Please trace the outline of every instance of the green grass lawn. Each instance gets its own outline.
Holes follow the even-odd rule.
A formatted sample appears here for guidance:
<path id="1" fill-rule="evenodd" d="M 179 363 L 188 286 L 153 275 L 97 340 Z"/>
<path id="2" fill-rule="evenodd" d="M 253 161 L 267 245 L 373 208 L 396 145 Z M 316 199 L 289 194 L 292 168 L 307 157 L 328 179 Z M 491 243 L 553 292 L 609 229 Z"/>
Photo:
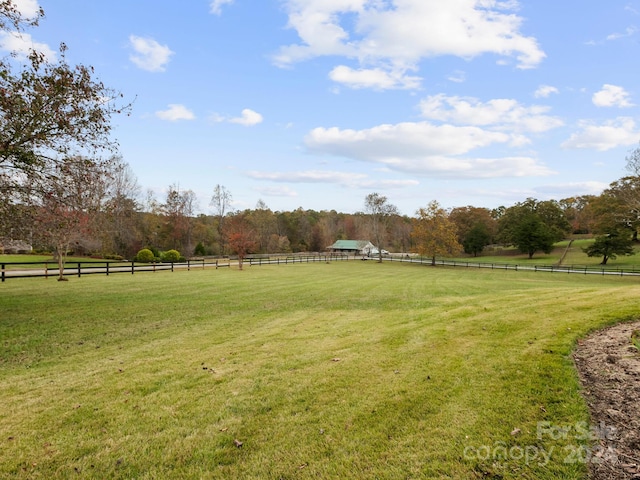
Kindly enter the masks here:
<path id="1" fill-rule="evenodd" d="M 39 279 L 13 279 L 0 286 L 0 478 L 277 479 L 523 478 L 528 479 L 585 478 L 586 464 L 574 461 L 589 443 L 577 428 L 589 419 L 570 354 L 577 339 L 594 329 L 640 314 L 640 283 L 634 278 L 451 269 L 406 264 L 350 261 L 329 263 L 200 270 L 75 278 L 68 282 Z M 570 429 L 566 435 L 554 435 L 539 425 Z"/>

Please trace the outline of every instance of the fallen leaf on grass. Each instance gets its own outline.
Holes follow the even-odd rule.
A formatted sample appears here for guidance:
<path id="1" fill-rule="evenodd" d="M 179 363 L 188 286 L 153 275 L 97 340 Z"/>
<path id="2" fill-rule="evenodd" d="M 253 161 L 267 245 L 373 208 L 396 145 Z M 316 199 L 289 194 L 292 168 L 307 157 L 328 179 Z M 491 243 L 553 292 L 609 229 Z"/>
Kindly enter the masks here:
<path id="1" fill-rule="evenodd" d="M 331 360 L 334 362 L 338 362 L 342 360 L 341 359 L 337 357 L 335 357 Z"/>
<path id="2" fill-rule="evenodd" d="M 236 439 L 235 438 L 233 442 L 236 447 L 239 448 L 243 446 L 243 442 Z"/>
<path id="3" fill-rule="evenodd" d="M 511 435 L 514 436 L 519 434 L 520 432 L 521 434 L 521 429 L 517 428 L 515 428 L 515 429 L 511 431 Z"/>

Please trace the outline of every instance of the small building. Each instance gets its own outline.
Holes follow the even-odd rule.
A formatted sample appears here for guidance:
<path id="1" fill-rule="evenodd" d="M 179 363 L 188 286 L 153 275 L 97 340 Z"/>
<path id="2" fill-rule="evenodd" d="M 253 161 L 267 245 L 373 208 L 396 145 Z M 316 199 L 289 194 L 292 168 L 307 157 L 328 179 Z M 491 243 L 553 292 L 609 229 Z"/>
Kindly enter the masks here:
<path id="1" fill-rule="evenodd" d="M 0 238 L 0 254 L 20 254 L 31 253 L 33 250 L 32 245 L 31 245 L 25 241 L 19 240 L 15 240 L 4 238 Z"/>
<path id="2" fill-rule="evenodd" d="M 337 253 L 342 253 L 354 255 L 369 255 L 378 250 L 370 241 L 360 240 L 337 240 L 335 243 L 327 248 L 330 252 Z"/>

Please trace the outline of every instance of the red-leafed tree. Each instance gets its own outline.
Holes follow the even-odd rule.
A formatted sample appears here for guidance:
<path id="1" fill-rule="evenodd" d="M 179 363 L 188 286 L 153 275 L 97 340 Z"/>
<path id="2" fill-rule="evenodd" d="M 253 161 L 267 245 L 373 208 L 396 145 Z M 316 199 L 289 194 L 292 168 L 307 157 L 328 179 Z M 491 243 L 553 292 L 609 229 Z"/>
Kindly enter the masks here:
<path id="1" fill-rule="evenodd" d="M 94 233 L 105 198 L 109 175 L 109 162 L 101 162 L 80 157 L 72 157 L 58 163 L 45 184 L 41 185 L 32 199 L 33 205 L 33 238 L 41 244 L 53 247 L 58 261 L 59 273 L 59 280 L 64 280 L 64 267 L 69 250 L 84 238 Z"/>
<path id="2" fill-rule="evenodd" d="M 237 213 L 229 218 L 227 222 L 227 241 L 230 248 L 238 257 L 238 262 L 239 270 L 242 270 L 244 259 L 248 253 L 254 252 L 258 245 L 256 232 L 249 221 L 243 213 Z"/>

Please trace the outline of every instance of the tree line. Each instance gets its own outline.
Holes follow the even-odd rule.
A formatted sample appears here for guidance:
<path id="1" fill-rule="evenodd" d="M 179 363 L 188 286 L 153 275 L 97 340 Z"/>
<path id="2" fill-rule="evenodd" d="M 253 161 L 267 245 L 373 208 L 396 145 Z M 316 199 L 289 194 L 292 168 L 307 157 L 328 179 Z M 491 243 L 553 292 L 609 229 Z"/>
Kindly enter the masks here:
<path id="1" fill-rule="evenodd" d="M 443 209 L 436 200 L 417 210 L 413 216 L 401 215 L 387 197 L 373 192 L 363 199 L 362 210 L 355 213 L 307 210 L 273 211 L 260 199 L 254 209 L 234 210 L 232 192 L 222 185 L 212 186 L 209 215 L 200 213 L 194 192 L 170 184 L 163 199 L 148 193 L 145 197 L 132 170 L 118 153 L 117 143 L 111 139 L 111 117 L 130 112 L 131 104 L 96 79 L 92 67 L 67 63 L 65 45 L 61 43 L 56 60 L 34 50 L 26 55 L 14 54 L 0 60 L 0 246 L 6 250 L 19 239 L 39 249 L 56 252 L 62 266 L 67 253 L 131 259 L 144 247 L 152 251 L 176 250 L 186 257 L 192 256 L 261 253 L 320 252 L 339 239 L 360 239 L 373 241 L 380 251 L 415 252 L 433 258 L 466 252 L 477 257 L 491 244 L 514 245 L 531 258 L 538 251 L 549 252 L 554 243 L 571 234 L 592 234 L 596 238 L 585 254 L 602 257 L 603 264 L 617 255 L 632 254 L 640 222 L 640 146 L 627 157 L 628 175 L 612 183 L 602 194 L 571 197 L 557 201 L 528 198 L 512 206 L 491 209 L 472 206 Z M 24 18 L 11 0 L 0 0 L 0 31 L 20 33 L 36 26 L 44 14 L 41 10 L 32 18 Z"/>

